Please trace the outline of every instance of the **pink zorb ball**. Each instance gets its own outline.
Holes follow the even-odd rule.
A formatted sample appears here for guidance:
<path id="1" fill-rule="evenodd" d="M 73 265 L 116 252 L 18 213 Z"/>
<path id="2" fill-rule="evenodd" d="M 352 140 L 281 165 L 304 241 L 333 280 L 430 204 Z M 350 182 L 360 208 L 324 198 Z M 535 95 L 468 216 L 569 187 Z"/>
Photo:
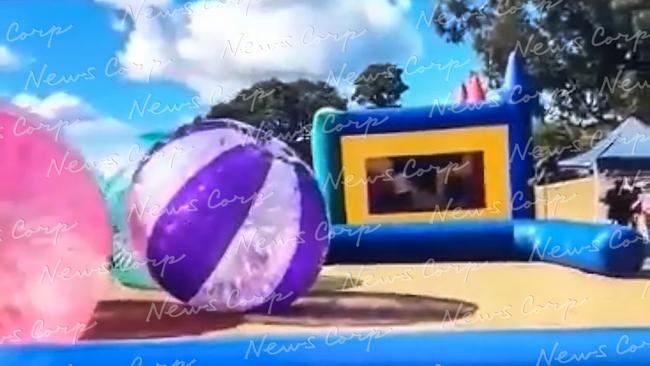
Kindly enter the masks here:
<path id="1" fill-rule="evenodd" d="M 88 329 L 93 327 L 92 314 L 110 279 L 107 263 L 111 248 L 111 231 L 100 191 L 81 158 L 59 141 L 48 130 L 47 125 L 36 121 L 33 116 L 18 110 L 0 110 L 0 294 L 0 344 L 36 342 L 74 342 Z"/>

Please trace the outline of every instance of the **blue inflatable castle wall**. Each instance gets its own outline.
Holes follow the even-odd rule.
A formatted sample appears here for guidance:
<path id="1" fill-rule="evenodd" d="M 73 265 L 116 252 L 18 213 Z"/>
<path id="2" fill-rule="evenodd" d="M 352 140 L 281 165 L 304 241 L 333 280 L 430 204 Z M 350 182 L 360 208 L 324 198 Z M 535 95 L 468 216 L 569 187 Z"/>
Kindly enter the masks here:
<path id="1" fill-rule="evenodd" d="M 643 259 L 643 239 L 632 230 L 620 226 L 558 221 L 539 221 L 534 219 L 533 162 L 528 146 L 532 143 L 532 119 L 539 106 L 539 95 L 526 71 L 523 58 L 513 52 L 510 57 L 504 84 L 497 100 L 420 108 L 396 108 L 341 111 L 325 109 L 318 112 L 313 124 L 312 141 L 315 174 L 325 198 L 331 225 L 331 245 L 328 260 L 332 263 L 359 263 L 449 261 L 546 261 L 606 275 L 625 276 L 637 274 Z"/>

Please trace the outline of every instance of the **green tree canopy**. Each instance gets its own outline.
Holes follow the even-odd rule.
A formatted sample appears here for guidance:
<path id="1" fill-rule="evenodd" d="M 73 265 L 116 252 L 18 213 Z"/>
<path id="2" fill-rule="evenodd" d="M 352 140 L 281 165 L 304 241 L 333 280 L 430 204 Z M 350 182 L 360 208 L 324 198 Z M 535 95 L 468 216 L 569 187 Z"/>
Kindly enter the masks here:
<path id="1" fill-rule="evenodd" d="M 547 101 L 547 119 L 573 121 L 606 119 L 606 115 L 620 115 L 635 114 L 646 121 L 650 120 L 650 108 L 643 108 L 647 103 L 650 84 L 644 85 L 638 74 L 626 72 L 620 66 L 628 64 L 632 54 L 638 53 L 645 40 L 650 40 L 650 33 L 632 29 L 634 24 L 630 20 L 630 4 L 635 1 L 640 5 L 641 0 L 626 0 L 627 6 L 613 6 L 612 0 L 440 0 L 429 14 L 423 14 L 418 21 L 418 27 L 431 26 L 448 41 L 454 43 L 470 41 L 483 60 L 486 73 L 493 87 L 497 87 L 501 84 L 509 52 L 516 47 L 525 56 L 540 88 L 551 94 Z"/>
<path id="2" fill-rule="evenodd" d="M 403 82 L 402 77 L 403 70 L 397 67 L 396 64 L 371 64 L 357 77 L 354 83 L 355 87 L 355 91 L 351 99 L 362 105 L 371 105 L 377 107 L 399 107 L 398 103 L 403 93 L 408 90 L 408 86 Z"/>
<path id="3" fill-rule="evenodd" d="M 293 82 L 284 82 L 274 78 L 255 83 L 250 87 L 242 90 L 230 101 L 214 105 L 208 113 L 207 118 L 233 118 L 249 124 L 259 128 L 267 135 L 279 138 L 295 148 L 301 157 L 309 162 L 311 161 L 310 137 L 312 120 L 315 113 L 318 109 L 328 106 L 339 109 L 347 109 L 347 100 L 341 97 L 335 88 L 322 81 L 313 81 L 301 79 Z"/>

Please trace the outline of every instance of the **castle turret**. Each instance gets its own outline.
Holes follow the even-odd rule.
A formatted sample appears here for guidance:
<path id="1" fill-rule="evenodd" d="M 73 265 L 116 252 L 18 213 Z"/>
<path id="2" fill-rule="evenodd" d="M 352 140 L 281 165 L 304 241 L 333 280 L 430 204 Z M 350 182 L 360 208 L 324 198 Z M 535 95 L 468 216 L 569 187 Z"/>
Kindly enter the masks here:
<path id="1" fill-rule="evenodd" d="M 467 103 L 468 93 L 465 84 L 462 84 L 460 89 L 459 92 L 458 99 L 458 103 L 462 104 Z"/>
<path id="2" fill-rule="evenodd" d="M 538 97 L 538 93 L 535 87 L 531 77 L 527 71 L 524 60 L 520 53 L 516 51 L 512 51 L 509 57 L 504 79 L 503 90 L 505 93 L 508 100 L 515 103 L 528 102 Z"/>
<path id="3" fill-rule="evenodd" d="M 479 74 L 473 74 L 470 78 L 467 88 L 467 96 L 468 94 L 467 101 L 469 103 L 483 103 L 486 99 L 486 92 L 478 75 Z"/>

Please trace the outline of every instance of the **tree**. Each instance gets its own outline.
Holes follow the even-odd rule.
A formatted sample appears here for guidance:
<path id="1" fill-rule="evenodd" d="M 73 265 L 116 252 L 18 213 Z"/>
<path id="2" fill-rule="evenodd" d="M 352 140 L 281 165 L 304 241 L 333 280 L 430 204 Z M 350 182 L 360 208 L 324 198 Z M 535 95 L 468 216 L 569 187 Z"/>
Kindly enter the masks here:
<path id="1" fill-rule="evenodd" d="M 303 159 L 311 163 L 310 137 L 312 120 L 316 111 L 323 107 L 331 107 L 343 110 L 347 108 L 347 101 L 341 97 L 335 88 L 322 81 L 313 81 L 301 79 L 293 82 L 284 82 L 274 78 L 268 80 L 257 82 L 250 87 L 242 90 L 230 101 L 212 106 L 207 118 L 233 118 L 249 124 L 258 128 L 263 132 L 263 136 L 273 136 L 281 139 L 294 148 Z"/>
<path id="2" fill-rule="evenodd" d="M 569 172 L 562 172 L 558 169 L 557 164 L 560 160 L 568 158 L 582 153 L 591 149 L 611 132 L 611 126 L 604 124 L 594 124 L 587 126 L 582 126 L 564 122 L 540 123 L 535 128 L 533 135 L 534 148 L 533 153 L 536 163 L 535 183 L 551 183 L 555 181 L 573 178 Z"/>
<path id="3" fill-rule="evenodd" d="M 357 77 L 354 83 L 355 87 L 355 91 L 351 99 L 362 105 L 372 104 L 376 107 L 399 107 L 398 103 L 403 93 L 408 90 L 408 86 L 403 82 L 402 77 L 403 70 L 399 68 L 394 64 L 371 64 Z"/>
<path id="4" fill-rule="evenodd" d="M 634 33 L 629 18 L 629 9 L 612 6 L 611 0 L 489 0 L 477 2 L 473 0 L 440 0 L 429 16 L 421 16 L 417 23 L 430 25 L 449 42 L 456 43 L 470 41 L 483 60 L 485 72 L 494 88 L 501 84 L 507 61 L 508 53 L 516 47 L 528 61 L 530 69 L 541 89 L 552 94 L 547 103 L 546 119 L 576 122 L 586 120 L 604 120 L 609 115 L 637 114 L 640 118 L 650 120 L 650 112 L 640 109 L 644 86 L 635 83 L 634 75 L 626 72 L 622 67 L 629 63 L 630 55 L 639 50 L 641 38 L 649 33 Z"/>
<path id="5" fill-rule="evenodd" d="M 646 0 L 613 0 L 613 8 L 627 16 L 626 21 L 630 24 L 634 34 L 628 38 L 634 40 L 633 49 L 628 56 L 628 76 L 633 85 L 641 86 L 623 94 L 624 97 L 629 99 L 632 106 L 631 109 L 635 111 L 637 116 L 643 118 L 650 115 L 650 76 L 650 3 Z"/>

